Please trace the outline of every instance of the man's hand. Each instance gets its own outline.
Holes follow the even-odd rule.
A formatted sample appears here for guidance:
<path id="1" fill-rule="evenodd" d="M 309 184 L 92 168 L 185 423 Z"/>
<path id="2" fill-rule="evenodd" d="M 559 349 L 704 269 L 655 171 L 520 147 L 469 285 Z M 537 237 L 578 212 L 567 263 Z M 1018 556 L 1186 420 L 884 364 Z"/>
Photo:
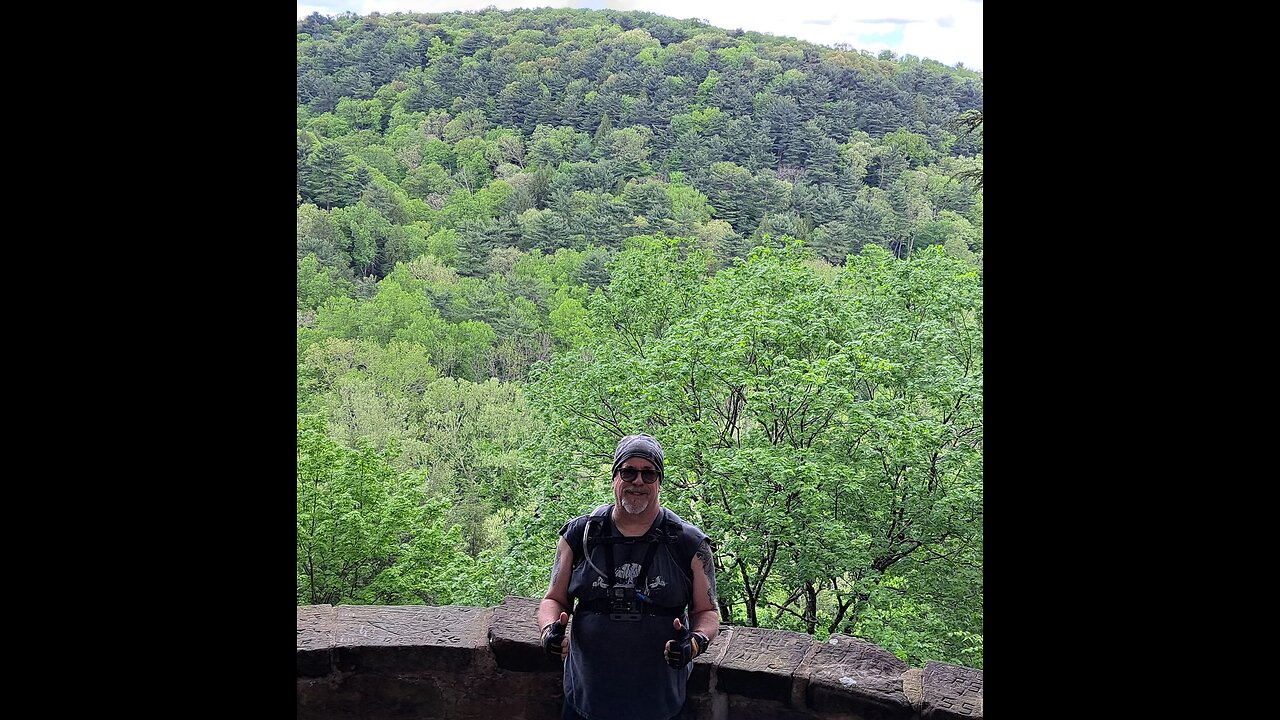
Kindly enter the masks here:
<path id="1" fill-rule="evenodd" d="M 563 661 L 567 654 L 568 648 L 564 645 L 565 633 L 568 620 L 567 612 L 561 612 L 558 620 L 543 627 L 541 642 L 544 649 L 550 656 Z"/>
<path id="2" fill-rule="evenodd" d="M 674 639 L 667 642 L 664 648 L 664 654 L 666 661 L 672 668 L 681 669 L 686 665 L 703 650 L 687 628 L 683 627 L 679 618 L 674 618 L 673 623 Z"/>

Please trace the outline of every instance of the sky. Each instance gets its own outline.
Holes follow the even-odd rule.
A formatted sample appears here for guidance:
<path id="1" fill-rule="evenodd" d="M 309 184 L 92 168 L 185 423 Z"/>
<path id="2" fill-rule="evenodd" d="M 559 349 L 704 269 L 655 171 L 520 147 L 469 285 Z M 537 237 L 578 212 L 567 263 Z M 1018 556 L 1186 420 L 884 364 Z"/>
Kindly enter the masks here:
<path id="1" fill-rule="evenodd" d="M 349 11 L 358 14 L 406 12 L 439 12 L 480 10 L 492 5 L 503 10 L 521 7 L 567 7 L 645 11 L 681 19 L 698 18 L 723 29 L 740 29 L 796 38 L 823 45 L 842 43 L 876 54 L 888 48 L 898 56 L 909 54 L 954 66 L 957 62 L 974 71 L 983 70 L 983 0 L 714 0 L 477 0 L 315 0 L 297 5 L 299 20 L 315 12 L 331 16 Z"/>

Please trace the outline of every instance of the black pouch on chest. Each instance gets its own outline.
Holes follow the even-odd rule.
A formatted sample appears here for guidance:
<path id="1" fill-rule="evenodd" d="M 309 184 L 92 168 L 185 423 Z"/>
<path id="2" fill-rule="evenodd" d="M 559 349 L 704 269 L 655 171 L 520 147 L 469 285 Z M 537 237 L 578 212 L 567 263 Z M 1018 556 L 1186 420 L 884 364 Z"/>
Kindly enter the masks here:
<path id="1" fill-rule="evenodd" d="M 610 620 L 632 622 L 640 621 L 643 611 L 641 603 L 648 602 L 647 589 L 643 584 L 647 582 L 647 573 L 660 543 L 647 534 L 639 538 L 627 538 L 609 537 L 604 539 L 604 550 L 610 586 L 607 588 Z M 638 572 L 633 582 L 642 585 L 639 590 L 635 587 L 620 587 L 616 585 L 616 578 L 613 548 L 615 544 L 625 544 L 629 545 L 648 539 L 648 547 Z"/>

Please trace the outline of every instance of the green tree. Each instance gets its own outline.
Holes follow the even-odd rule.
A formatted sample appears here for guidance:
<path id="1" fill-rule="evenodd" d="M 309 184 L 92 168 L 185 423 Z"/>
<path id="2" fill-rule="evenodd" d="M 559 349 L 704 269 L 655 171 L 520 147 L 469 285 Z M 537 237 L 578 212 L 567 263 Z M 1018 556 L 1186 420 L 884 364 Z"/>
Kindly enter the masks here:
<path id="1" fill-rule="evenodd" d="M 404 190 L 413 197 L 430 199 L 434 197 L 439 198 L 440 203 L 459 187 L 454 182 L 446 169 L 436 162 L 427 162 L 408 172 L 403 183 Z"/>
<path id="2" fill-rule="evenodd" d="M 367 275 L 376 273 L 379 269 L 376 262 L 392 230 L 392 223 L 379 212 L 361 202 L 347 207 L 335 209 L 331 214 L 334 224 L 344 236 L 344 249 L 351 255 L 353 270 L 358 275 Z"/>
<path id="3" fill-rule="evenodd" d="M 684 508 L 717 542 L 722 615 L 733 622 L 789 627 L 810 632 L 863 632 L 877 641 L 916 622 L 930 623 L 932 643 L 895 645 L 915 663 L 932 656 L 975 662 L 963 651 L 981 642 L 981 609 L 965 599 L 981 594 L 980 577 L 966 572 L 947 578 L 945 568 L 960 558 L 981 565 L 981 301 L 975 273 L 936 250 L 901 262 L 874 246 L 843 268 L 820 271 L 796 243 L 758 248 L 745 263 L 722 271 L 706 283 L 679 280 L 701 276 L 705 261 L 651 239 L 621 254 L 606 302 L 591 310 L 591 337 L 582 349 L 558 356 L 530 388 L 537 407 L 563 432 L 557 442 L 590 464 L 622 430 L 649 429 L 664 439 L 669 465 L 682 471 L 667 478 L 671 506 Z M 891 591 L 908 593 L 911 604 L 898 603 Z"/>
<path id="4" fill-rule="evenodd" d="M 511 507 L 523 493 L 522 481 L 527 470 L 525 457 L 521 452 L 523 443 L 533 432 L 535 421 L 528 411 L 523 393 L 517 386 L 494 379 L 478 382 L 446 377 L 430 384 L 423 393 L 418 417 L 426 442 L 427 466 L 431 468 L 430 484 L 450 500 L 453 506 L 448 518 L 460 526 L 468 553 L 474 557 L 499 543 L 499 533 L 484 523 L 486 517 L 502 508 Z"/>
<path id="5" fill-rule="evenodd" d="M 754 231 L 762 215 L 760 191 L 756 181 L 748 170 L 730 162 L 717 162 L 712 165 L 708 196 L 716 211 L 718 217 L 728 222 L 738 233 L 749 234 Z"/>
<path id="6" fill-rule="evenodd" d="M 344 236 L 334 224 L 329 213 L 309 203 L 297 207 L 297 256 L 300 261 L 308 254 L 315 256 L 320 265 L 335 271 L 343 278 L 352 279 L 351 258 Z"/>
<path id="7" fill-rule="evenodd" d="M 304 201 L 328 209 L 350 205 L 359 198 L 362 187 L 357 178 L 355 162 L 335 143 L 325 143 L 319 145 L 312 153 L 299 171 L 299 191 Z"/>
<path id="8" fill-rule="evenodd" d="M 644 126 L 634 126 L 611 131 L 599 142 L 602 157 L 616 183 L 624 183 L 628 180 L 646 175 L 653 170 L 648 161 L 651 153 L 652 131 Z"/>
<path id="9" fill-rule="evenodd" d="M 670 209 L 667 216 L 659 216 L 663 221 L 664 229 L 669 236 L 688 236 L 697 232 L 699 228 L 711 221 L 713 211 L 706 196 L 695 188 L 674 180 L 665 187 Z"/>
<path id="10" fill-rule="evenodd" d="M 556 169 L 561 163 L 586 160 L 591 154 L 591 137 L 585 133 L 575 131 L 573 127 L 566 126 L 554 127 L 546 125 L 538 125 L 533 132 L 529 146 L 528 155 L 534 163 Z"/>
<path id="11" fill-rule="evenodd" d="M 446 502 L 424 500 L 421 480 L 412 473 L 397 473 L 386 461 L 389 454 L 379 454 L 366 445 L 356 450 L 344 449 L 326 436 L 322 420 L 303 418 L 298 425 L 297 504 L 297 587 L 299 604 L 451 604 L 457 595 L 451 577 L 475 575 L 474 562 L 463 551 L 460 531 L 445 524 Z"/>
<path id="12" fill-rule="evenodd" d="M 972 138 L 976 137 L 980 146 L 983 133 L 983 109 L 972 109 L 960 114 L 955 121 L 961 135 Z M 958 180 L 972 180 L 980 191 L 983 186 L 983 174 L 981 164 L 976 168 L 962 170 L 955 175 Z"/>
<path id="13" fill-rule="evenodd" d="M 350 290 L 351 284 L 331 269 L 322 267 L 314 254 L 308 253 L 305 257 L 298 261 L 297 270 L 298 281 L 297 294 L 298 309 L 315 309 L 330 297 L 346 295 Z"/>

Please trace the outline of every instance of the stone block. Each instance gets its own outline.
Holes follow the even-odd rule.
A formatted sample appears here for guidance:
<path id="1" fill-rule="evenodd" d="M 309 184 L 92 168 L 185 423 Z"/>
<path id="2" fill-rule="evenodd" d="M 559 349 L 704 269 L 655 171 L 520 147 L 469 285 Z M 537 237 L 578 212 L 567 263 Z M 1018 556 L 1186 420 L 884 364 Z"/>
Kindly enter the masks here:
<path id="1" fill-rule="evenodd" d="M 720 625 L 717 636 L 706 653 L 695 658 L 693 662 L 693 669 L 687 687 L 687 693 L 691 695 L 707 693 L 711 690 L 710 683 L 712 671 L 718 667 L 731 642 L 733 630 L 732 626 Z"/>
<path id="2" fill-rule="evenodd" d="M 336 615 L 333 606 L 327 604 L 310 606 L 297 606 L 297 673 L 299 677 L 321 677 L 326 675 L 332 670 L 332 654 L 334 647 L 334 627 Z"/>
<path id="3" fill-rule="evenodd" d="M 488 643 L 498 665 L 501 669 L 525 672 L 563 672 L 563 663 L 548 656 L 541 646 L 536 614 L 540 601 L 516 596 L 508 596 L 495 608 L 488 634 Z"/>
<path id="4" fill-rule="evenodd" d="M 803 689 L 804 702 L 810 709 L 823 714 L 849 714 L 868 720 L 907 720 L 915 714 L 903 690 L 902 675 L 910 667 L 891 653 L 871 643 L 841 634 L 834 634 L 825 642 L 814 642 L 814 647 L 796 673 L 797 690 Z"/>
<path id="5" fill-rule="evenodd" d="M 371 671 L 397 673 L 435 670 L 454 672 L 464 671 L 472 666 L 481 652 L 487 654 L 487 636 L 493 609 L 446 606 L 344 606 L 335 607 L 335 629 L 333 637 L 336 648 L 336 669 L 346 672 Z"/>
<path id="6" fill-rule="evenodd" d="M 791 702 L 793 674 L 812 645 L 810 636 L 796 632 L 736 626 L 716 671 L 718 691 L 763 700 L 773 700 L 786 704 Z"/>
<path id="7" fill-rule="evenodd" d="M 918 714 L 923 706 L 923 669 L 919 668 L 910 668 L 902 673 L 902 688 L 908 702 Z"/>
<path id="8" fill-rule="evenodd" d="M 976 669 L 939 662 L 927 662 L 922 675 L 923 703 L 920 715 L 923 720 L 957 720 L 983 717 L 983 672 Z"/>

